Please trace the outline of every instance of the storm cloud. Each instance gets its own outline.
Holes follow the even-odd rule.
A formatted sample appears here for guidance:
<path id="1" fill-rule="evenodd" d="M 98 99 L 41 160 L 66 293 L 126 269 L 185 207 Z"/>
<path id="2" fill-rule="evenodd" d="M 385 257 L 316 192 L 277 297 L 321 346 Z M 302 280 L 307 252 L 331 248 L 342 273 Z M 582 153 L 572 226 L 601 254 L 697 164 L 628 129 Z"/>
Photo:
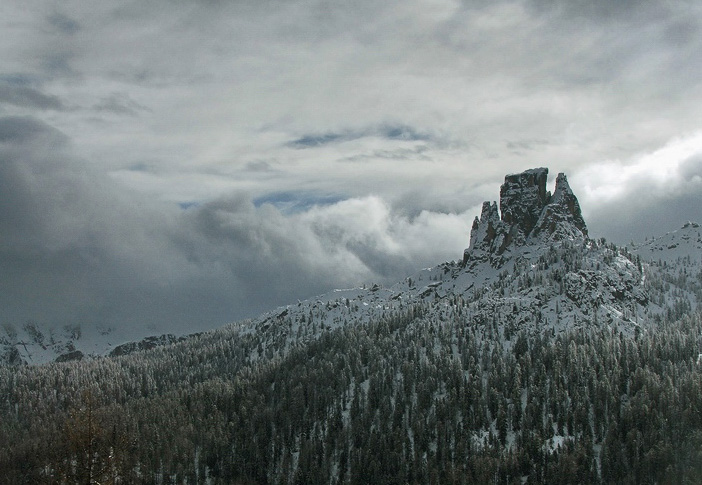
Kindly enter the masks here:
<path id="1" fill-rule="evenodd" d="M 12 322 L 30 320 L 64 325 L 72 323 L 143 327 L 145 331 L 186 331 L 214 327 L 332 287 L 399 278 L 416 267 L 458 253 L 468 227 L 461 215 L 424 213 L 412 220 L 392 213 L 390 207 L 379 198 L 307 201 L 305 209 L 285 216 L 271 201 L 261 200 L 257 207 L 248 194 L 233 194 L 184 209 L 176 204 L 153 200 L 143 194 L 126 189 L 84 161 L 75 160 L 67 137 L 47 124 L 29 117 L 0 117 L 0 189 L 4 195 L 0 204 L 0 302 L 5 320 Z M 436 241 L 449 239 L 454 244 L 437 250 Z"/>
<path id="2" fill-rule="evenodd" d="M 702 94 L 702 6 L 697 2 L 588 2 L 441 0 L 335 3 L 308 0 L 245 2 L 42 2 L 30 4 L 11 0 L 0 9 L 3 40 L 0 50 L 0 303 L 2 321 L 144 327 L 144 333 L 207 329 L 338 287 L 399 280 L 419 268 L 460 257 L 482 200 L 495 200 L 504 174 L 547 165 L 552 176 L 565 171 L 580 201 L 592 235 L 624 243 L 675 229 L 689 219 L 701 221 L 702 133 L 698 107 Z"/>

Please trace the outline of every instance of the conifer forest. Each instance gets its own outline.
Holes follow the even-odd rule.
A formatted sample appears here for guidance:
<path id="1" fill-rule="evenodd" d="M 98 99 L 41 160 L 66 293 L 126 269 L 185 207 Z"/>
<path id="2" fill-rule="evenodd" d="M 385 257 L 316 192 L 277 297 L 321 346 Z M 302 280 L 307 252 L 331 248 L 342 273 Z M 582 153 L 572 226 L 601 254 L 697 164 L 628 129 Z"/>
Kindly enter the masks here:
<path id="1" fill-rule="evenodd" d="M 702 315 L 695 313 L 659 321 L 653 330 L 627 337 L 602 325 L 570 330 L 556 335 L 516 331 L 501 341 L 496 323 L 474 324 L 456 300 L 440 320 L 426 319 L 427 309 L 420 305 L 378 321 L 321 332 L 320 337 L 278 353 L 275 341 L 263 348 L 255 334 L 243 335 L 234 326 L 198 336 L 174 345 L 125 356 L 36 366 L 0 367 L 0 481 L 7 483 L 134 483 L 165 484 L 198 483 L 362 484 L 449 483 L 699 483 L 702 479 L 702 366 L 697 358 L 702 340 Z"/>

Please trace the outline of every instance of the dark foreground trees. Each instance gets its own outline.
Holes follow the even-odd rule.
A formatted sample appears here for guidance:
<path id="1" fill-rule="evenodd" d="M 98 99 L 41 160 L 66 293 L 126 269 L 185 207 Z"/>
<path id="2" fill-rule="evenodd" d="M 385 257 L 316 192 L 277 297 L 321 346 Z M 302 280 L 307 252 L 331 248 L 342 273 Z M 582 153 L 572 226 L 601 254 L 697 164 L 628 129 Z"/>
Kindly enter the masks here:
<path id="1" fill-rule="evenodd" d="M 702 483 L 702 367 L 696 363 L 702 343 L 702 321 L 699 314 L 660 324 L 630 337 L 597 325 L 558 334 L 513 332 L 509 340 L 496 339 L 496 329 L 474 323 L 459 311 L 443 321 L 425 321 L 421 307 L 382 321 L 323 332 L 319 339 L 291 348 L 282 356 L 261 359 L 258 337 L 224 333 L 202 337 L 160 350 L 114 359 L 0 370 L 0 483 L 325 483 Z"/>

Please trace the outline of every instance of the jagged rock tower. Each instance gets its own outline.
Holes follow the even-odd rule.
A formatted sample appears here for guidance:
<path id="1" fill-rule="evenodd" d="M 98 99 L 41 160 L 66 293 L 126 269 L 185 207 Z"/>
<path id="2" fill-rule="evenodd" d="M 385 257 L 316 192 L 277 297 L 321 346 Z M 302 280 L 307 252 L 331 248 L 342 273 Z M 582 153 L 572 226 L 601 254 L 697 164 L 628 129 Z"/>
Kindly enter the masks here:
<path id="1" fill-rule="evenodd" d="M 553 195 L 546 189 L 548 168 L 536 168 L 517 174 L 507 175 L 500 191 L 500 211 L 495 202 L 483 202 L 480 218 L 476 217 L 473 223 L 470 238 L 470 246 L 464 252 L 463 265 L 471 261 L 490 260 L 494 265 L 498 265 L 505 259 L 501 256 L 512 248 L 538 241 L 555 241 L 567 239 L 586 239 L 588 235 L 587 228 L 582 216 L 579 204 L 563 173 L 558 174 Z"/>

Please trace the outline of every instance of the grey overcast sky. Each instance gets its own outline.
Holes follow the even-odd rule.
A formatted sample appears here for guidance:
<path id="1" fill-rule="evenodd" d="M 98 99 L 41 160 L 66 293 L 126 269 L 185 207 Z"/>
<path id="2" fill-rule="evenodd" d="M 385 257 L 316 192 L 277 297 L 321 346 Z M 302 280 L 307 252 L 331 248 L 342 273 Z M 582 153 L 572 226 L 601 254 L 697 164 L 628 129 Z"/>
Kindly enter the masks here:
<path id="1" fill-rule="evenodd" d="M 702 1 L 391 0 L 53 1 L 3 0 L 0 9 L 0 323 L 100 323 L 194 330 L 213 327 L 337 287 L 398 280 L 418 268 L 460 258 L 482 200 L 496 200 L 504 174 L 540 166 L 567 173 L 593 235 L 624 243 L 676 229 L 687 220 L 702 220 Z"/>

